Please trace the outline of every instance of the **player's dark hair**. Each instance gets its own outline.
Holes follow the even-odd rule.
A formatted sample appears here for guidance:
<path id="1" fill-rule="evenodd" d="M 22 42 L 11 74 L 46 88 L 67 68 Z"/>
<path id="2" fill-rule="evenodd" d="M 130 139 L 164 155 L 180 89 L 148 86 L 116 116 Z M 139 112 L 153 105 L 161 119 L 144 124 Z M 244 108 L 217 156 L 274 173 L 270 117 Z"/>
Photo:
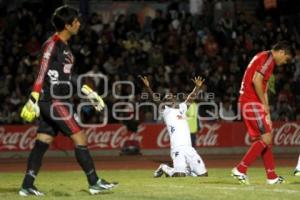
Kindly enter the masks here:
<path id="1" fill-rule="evenodd" d="M 65 6 L 58 7 L 54 12 L 52 18 L 52 23 L 56 30 L 57 31 L 59 32 L 64 30 L 66 24 L 67 24 L 71 25 L 74 20 L 74 19 L 79 17 L 79 13 L 76 9 L 72 8 L 67 5 L 63 5 Z"/>
<path id="2" fill-rule="evenodd" d="M 293 53 L 293 51 L 291 45 L 290 46 L 289 42 L 285 41 L 280 41 L 276 43 L 272 48 L 272 50 L 279 51 L 277 50 L 281 50 L 285 51 L 286 54 L 292 55 Z"/>
<path id="3" fill-rule="evenodd" d="M 169 97 L 170 95 L 174 97 L 173 93 L 169 92 L 166 92 L 163 96 L 162 101 L 165 102 L 169 101 Z"/>

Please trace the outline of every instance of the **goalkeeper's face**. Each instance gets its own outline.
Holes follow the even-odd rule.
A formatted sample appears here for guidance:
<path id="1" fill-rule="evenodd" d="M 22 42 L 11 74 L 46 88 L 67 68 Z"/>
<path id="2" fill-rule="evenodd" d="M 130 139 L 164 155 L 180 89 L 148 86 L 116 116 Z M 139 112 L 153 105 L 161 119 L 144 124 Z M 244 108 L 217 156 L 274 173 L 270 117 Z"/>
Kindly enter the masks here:
<path id="1" fill-rule="evenodd" d="M 81 24 L 80 23 L 79 19 L 77 18 L 75 18 L 72 23 L 73 24 L 68 25 L 67 23 L 66 27 L 68 31 L 69 31 L 71 35 L 76 35 L 78 32 Z"/>

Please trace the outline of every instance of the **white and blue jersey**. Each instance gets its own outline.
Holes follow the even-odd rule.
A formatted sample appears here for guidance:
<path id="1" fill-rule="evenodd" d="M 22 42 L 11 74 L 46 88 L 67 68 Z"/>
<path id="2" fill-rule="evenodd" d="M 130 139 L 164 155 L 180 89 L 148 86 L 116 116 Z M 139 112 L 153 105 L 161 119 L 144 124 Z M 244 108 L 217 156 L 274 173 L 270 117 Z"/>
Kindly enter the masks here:
<path id="1" fill-rule="evenodd" d="M 190 131 L 186 116 L 187 107 L 186 103 L 180 103 L 178 108 L 174 108 L 167 106 L 165 106 L 165 108 L 162 113 L 163 115 L 164 120 L 167 127 L 170 138 L 170 143 L 171 149 L 173 149 L 182 146 L 192 146 L 191 144 Z"/>

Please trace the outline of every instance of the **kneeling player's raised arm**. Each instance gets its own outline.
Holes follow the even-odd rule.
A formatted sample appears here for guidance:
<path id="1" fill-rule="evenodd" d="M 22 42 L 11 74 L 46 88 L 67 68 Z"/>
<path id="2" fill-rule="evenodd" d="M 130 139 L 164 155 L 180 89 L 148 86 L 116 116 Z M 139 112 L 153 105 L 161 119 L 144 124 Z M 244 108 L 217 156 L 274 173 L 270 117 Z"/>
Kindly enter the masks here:
<path id="1" fill-rule="evenodd" d="M 201 78 L 203 77 L 197 76 L 199 77 L 193 77 L 195 78 L 191 80 L 194 82 L 195 86 L 193 90 L 188 96 L 185 102 L 186 103 L 191 103 L 194 98 L 196 98 L 196 97 L 198 94 L 205 80 L 206 79 Z"/>
<path id="2" fill-rule="evenodd" d="M 152 99 L 154 102 L 159 104 L 160 102 L 161 104 L 161 101 L 159 97 L 156 97 L 151 87 L 150 88 L 150 84 L 148 80 L 147 76 L 142 76 L 140 75 L 139 77 L 143 82 L 146 87 L 147 90 L 150 95 L 151 95 Z"/>

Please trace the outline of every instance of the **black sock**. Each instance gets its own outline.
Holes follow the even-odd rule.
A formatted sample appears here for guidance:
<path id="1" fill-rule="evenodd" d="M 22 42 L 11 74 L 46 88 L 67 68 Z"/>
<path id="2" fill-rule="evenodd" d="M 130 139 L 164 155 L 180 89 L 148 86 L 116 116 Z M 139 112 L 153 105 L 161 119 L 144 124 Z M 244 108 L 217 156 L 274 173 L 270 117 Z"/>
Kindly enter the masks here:
<path id="1" fill-rule="evenodd" d="M 39 140 L 36 140 L 33 149 L 32 149 L 27 162 L 27 168 L 26 172 L 22 185 L 23 188 L 28 188 L 32 187 L 36 176 L 37 176 L 38 173 L 42 164 L 42 161 L 43 157 L 49 146 L 50 145 Z"/>
<path id="2" fill-rule="evenodd" d="M 99 179 L 96 173 L 93 161 L 88 149 L 87 148 L 86 146 L 81 146 L 79 145 L 75 147 L 75 153 L 77 161 L 78 162 L 85 173 L 87 177 L 90 186 L 91 185 L 95 185 Z"/>

